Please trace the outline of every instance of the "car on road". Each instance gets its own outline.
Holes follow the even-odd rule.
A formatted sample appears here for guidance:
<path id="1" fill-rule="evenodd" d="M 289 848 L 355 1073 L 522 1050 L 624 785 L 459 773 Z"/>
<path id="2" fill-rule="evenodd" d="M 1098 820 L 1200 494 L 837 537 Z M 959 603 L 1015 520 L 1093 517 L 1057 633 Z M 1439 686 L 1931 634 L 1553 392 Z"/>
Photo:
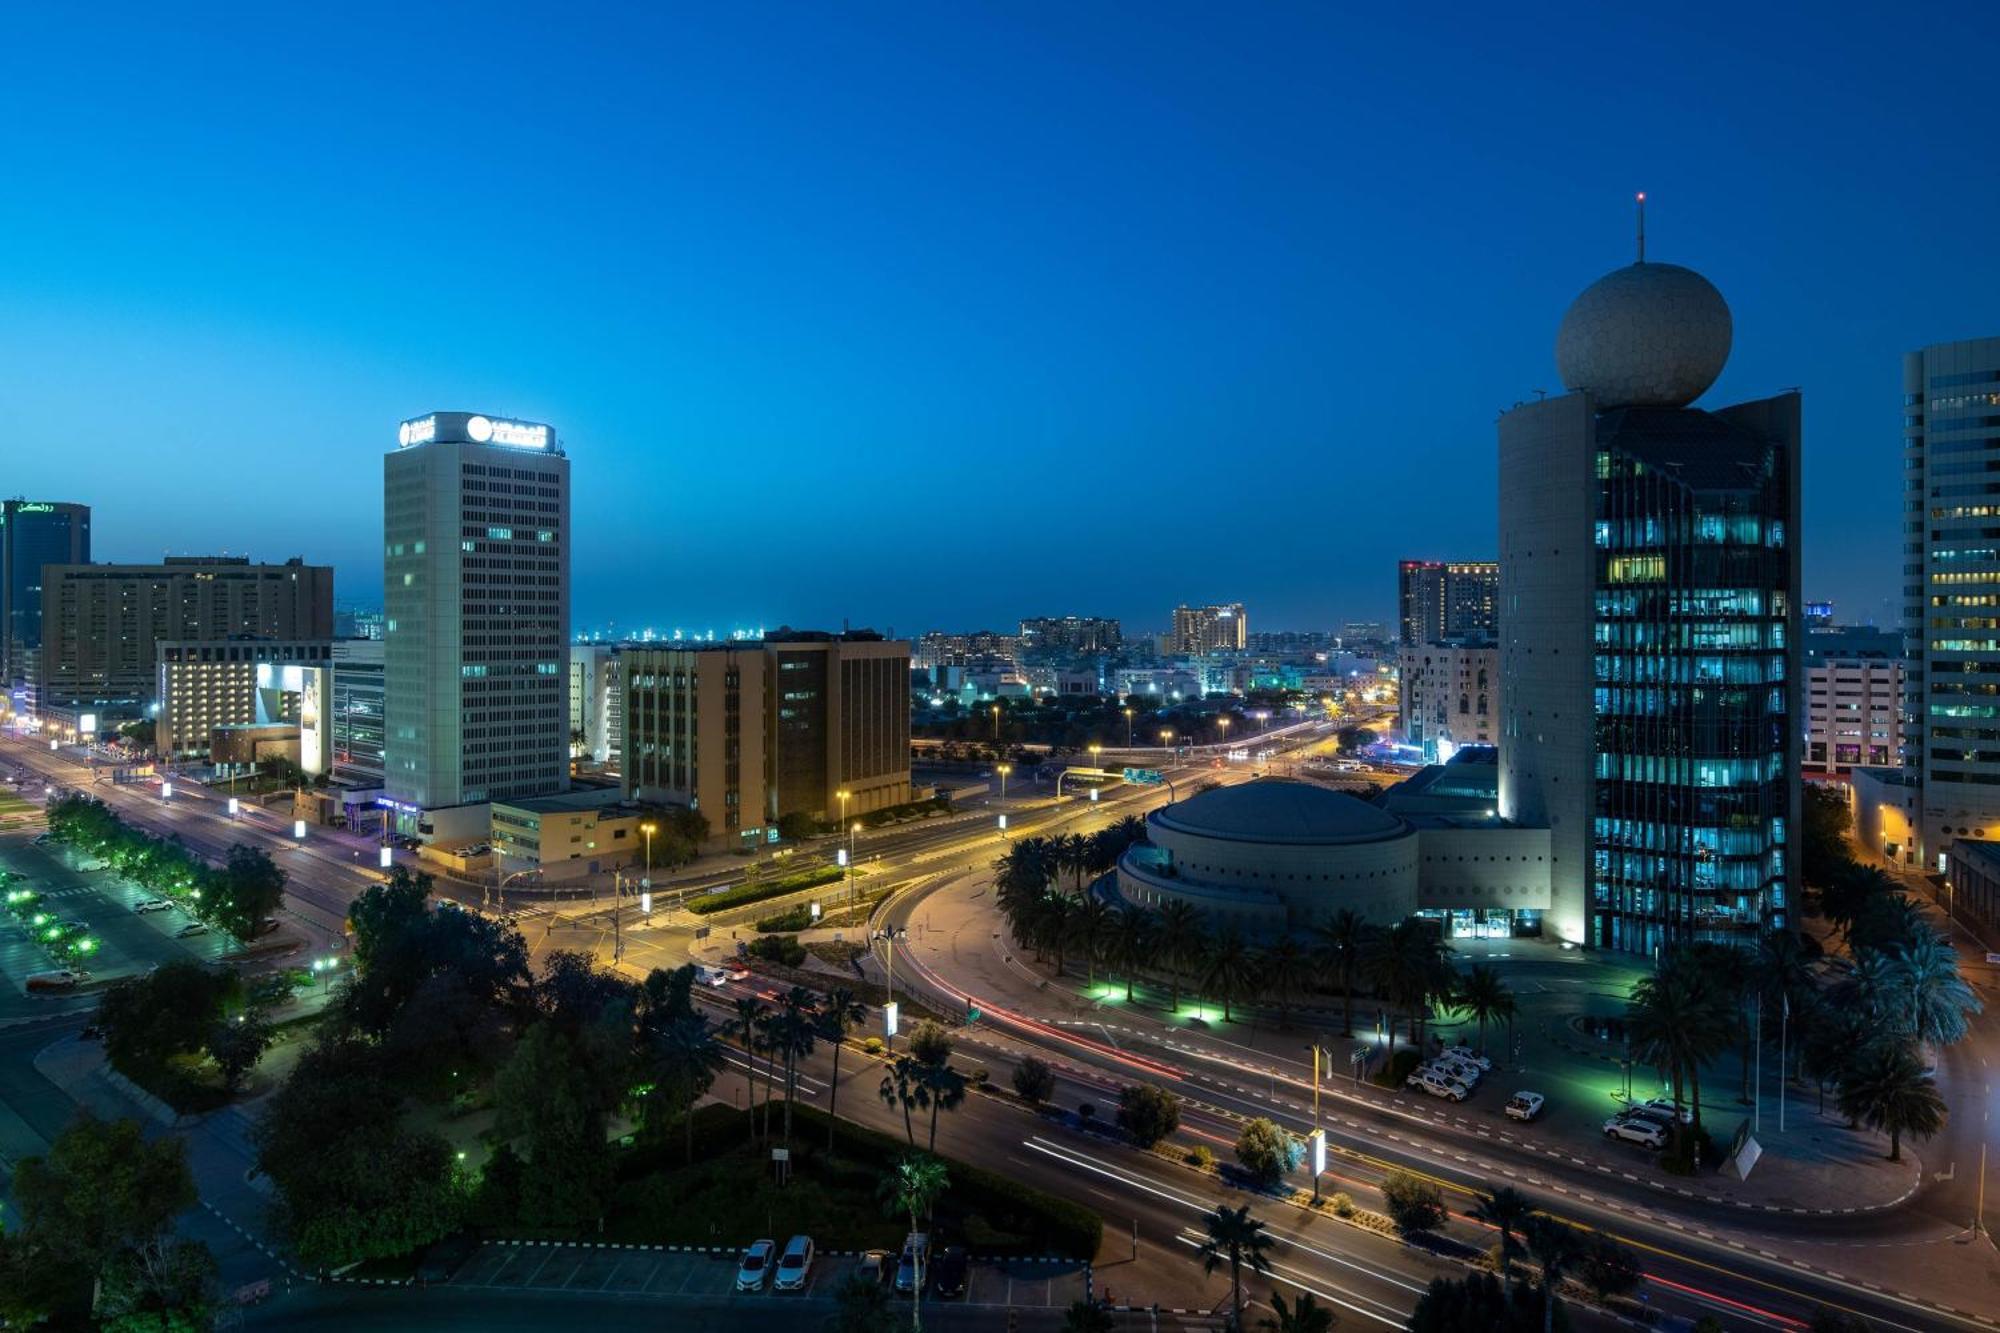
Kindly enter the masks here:
<path id="1" fill-rule="evenodd" d="M 744 1251 L 735 1280 L 735 1289 L 740 1292 L 761 1291 L 769 1278 L 773 1254 L 776 1248 L 775 1241 L 768 1239 L 758 1239 Z"/>
<path id="2" fill-rule="evenodd" d="M 26 988 L 30 991 L 47 991 L 72 989 L 88 979 L 88 974 L 74 969 L 59 969 L 29 975 L 26 979 Z"/>
<path id="3" fill-rule="evenodd" d="M 163 898 L 147 898 L 134 905 L 133 911 L 142 914 L 148 914 L 171 910 L 174 906 L 173 901 Z"/>
<path id="4" fill-rule="evenodd" d="M 774 1287 L 780 1291 L 802 1290 L 807 1284 L 814 1256 L 814 1246 L 810 1237 L 802 1234 L 789 1239 L 778 1262 Z"/>
<path id="5" fill-rule="evenodd" d="M 1471 1090 L 1464 1084 L 1432 1069 L 1421 1068 L 1408 1075 L 1405 1087 L 1419 1089 L 1435 1096 L 1446 1098 L 1454 1102 L 1462 1102 Z"/>
<path id="6" fill-rule="evenodd" d="M 1651 1120 L 1626 1117 L 1614 1117 L 1604 1122 L 1603 1131 L 1607 1138 L 1638 1145 L 1655 1150 L 1663 1148 L 1667 1141 L 1667 1131 L 1664 1126 Z"/>
<path id="7" fill-rule="evenodd" d="M 209 934 L 209 928 L 204 922 L 194 921 L 183 926 L 175 932 L 175 938 L 187 938 Z"/>
<path id="8" fill-rule="evenodd" d="M 1447 1048 L 1444 1055 L 1470 1064 L 1485 1072 L 1490 1072 L 1494 1064 L 1490 1057 L 1468 1045 L 1461 1044 Z"/>
<path id="9" fill-rule="evenodd" d="M 715 987 L 722 987 L 728 981 L 728 975 L 724 968 L 708 965 L 697 965 L 697 977 L 702 983 Z"/>
<path id="10" fill-rule="evenodd" d="M 954 1299 L 964 1296 L 969 1268 L 969 1257 L 965 1247 L 953 1245 L 941 1249 L 929 1269 L 933 1293 L 940 1298 Z"/>
<path id="11" fill-rule="evenodd" d="M 897 1257 L 893 1252 L 880 1249 L 873 1249 L 862 1252 L 858 1272 L 863 1279 L 879 1286 L 889 1286 L 894 1280 Z"/>
<path id="12" fill-rule="evenodd" d="M 1503 1109 L 1507 1117 L 1524 1122 L 1532 1121 L 1541 1113 L 1545 1104 L 1544 1094 L 1530 1091 L 1521 1091 L 1514 1094 Z"/>
<path id="13" fill-rule="evenodd" d="M 926 1233 L 910 1233 L 906 1238 L 898 1259 L 893 1289 L 899 1294 L 912 1294 L 917 1290 L 920 1269 L 924 1267 L 928 1258 L 929 1238 Z"/>

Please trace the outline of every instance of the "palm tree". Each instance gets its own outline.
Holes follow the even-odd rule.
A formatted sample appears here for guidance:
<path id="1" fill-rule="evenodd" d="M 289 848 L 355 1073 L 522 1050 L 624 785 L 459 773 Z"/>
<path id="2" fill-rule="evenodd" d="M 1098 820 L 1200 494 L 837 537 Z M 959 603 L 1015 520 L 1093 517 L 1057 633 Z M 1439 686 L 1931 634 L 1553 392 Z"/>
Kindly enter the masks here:
<path id="1" fill-rule="evenodd" d="M 1287 934 L 1260 952 L 1257 960 L 1261 967 L 1264 992 L 1277 1000 L 1281 1028 L 1289 1028 L 1289 1012 L 1294 1000 L 1311 977 L 1308 957 L 1304 949 Z"/>
<path id="2" fill-rule="evenodd" d="M 939 1112 L 956 1110 L 966 1100 L 968 1081 L 964 1076 L 947 1063 L 918 1062 L 916 1080 L 922 1094 L 919 1105 L 928 1105 L 930 1113 L 929 1150 L 934 1152 Z"/>
<path id="3" fill-rule="evenodd" d="M 1918 1041 L 1938 1047 L 1959 1041 L 1967 1034 L 1967 1015 L 1983 1011 L 1979 1000 L 1960 973 L 1956 951 L 1945 939 L 1927 931 L 1903 949 L 1894 962 L 1895 985 L 1907 997 L 1910 1030 Z"/>
<path id="4" fill-rule="evenodd" d="M 1536 1212 L 1535 1206 L 1529 1198 L 1511 1186 L 1503 1186 L 1479 1197 L 1469 1214 L 1472 1218 L 1495 1228 L 1500 1234 L 1499 1254 L 1502 1278 L 1511 1277 L 1511 1264 L 1522 1249 L 1514 1234 L 1523 1230 Z"/>
<path id="5" fill-rule="evenodd" d="M 1410 918 L 1373 937 L 1364 967 L 1370 977 L 1391 1003 L 1408 1010 L 1411 1041 L 1421 1047 L 1421 1024 L 1433 997 L 1442 989 L 1439 971 L 1446 953 L 1434 930 L 1427 923 Z M 1392 1025 L 1390 1032 L 1392 1044 L 1394 1033 Z"/>
<path id="6" fill-rule="evenodd" d="M 1753 956 L 1737 946 L 1703 939 L 1685 946 L 1694 960 L 1693 965 L 1705 972 L 1711 984 L 1727 1001 L 1734 1018 L 1738 1043 L 1741 1085 L 1738 1102 L 1748 1106 L 1752 1101 L 1750 1082 L 1754 1061 L 1753 1047 L 1759 1037 L 1754 1020 L 1758 1013 L 1754 1004 L 1758 979 Z"/>
<path id="7" fill-rule="evenodd" d="M 1128 814 L 1123 816 L 1110 827 L 1117 831 L 1128 847 L 1148 840 L 1148 827 L 1145 818 L 1138 815 Z"/>
<path id="8" fill-rule="evenodd" d="M 1516 1000 L 1503 978 L 1490 965 L 1474 963 L 1469 969 L 1456 991 L 1455 1000 L 1457 1005 L 1478 1021 L 1480 1051 L 1485 1051 L 1487 1025 L 1490 1020 L 1505 1019 L 1511 1022 L 1517 1011 Z"/>
<path id="9" fill-rule="evenodd" d="M 1172 979 L 1172 1010 L 1177 1012 L 1183 973 L 1193 968 L 1200 960 L 1206 939 L 1206 925 L 1202 913 L 1189 902 L 1175 898 L 1163 904 L 1156 915 L 1155 944 L 1158 959 Z"/>
<path id="10" fill-rule="evenodd" d="M 1948 1119 L 1945 1104 L 1912 1049 L 1905 1043 L 1882 1041 L 1863 1051 L 1849 1074 L 1841 1079 L 1837 1100 L 1842 1112 L 1854 1120 L 1891 1135 L 1890 1161 L 1900 1161 L 1900 1141 L 1905 1132 L 1926 1139 L 1939 1131 Z"/>
<path id="11" fill-rule="evenodd" d="M 1257 1275 L 1268 1275 L 1270 1268 L 1267 1252 L 1274 1243 L 1263 1222 L 1250 1216 L 1247 1205 L 1233 1209 L 1219 1205 L 1216 1209 L 1202 1217 L 1206 1235 L 1197 1252 L 1203 1260 L 1205 1274 L 1211 1274 L 1224 1263 L 1229 1266 L 1232 1289 L 1232 1330 L 1242 1329 L 1242 1270 L 1246 1265 Z"/>
<path id="12" fill-rule="evenodd" d="M 1545 1215 L 1535 1215 L 1524 1226 L 1528 1249 L 1540 1267 L 1544 1315 L 1544 1333 L 1553 1329 L 1554 1312 L 1565 1270 L 1581 1261 L 1585 1253 L 1585 1242 L 1573 1227 Z"/>
<path id="13" fill-rule="evenodd" d="M 1871 900 L 1849 930 L 1850 944 L 1889 950 L 1898 949 L 1932 933 L 1923 908 L 1907 895 L 1898 892 L 1876 896 Z"/>
<path id="14" fill-rule="evenodd" d="M 651 1056 L 660 1074 L 658 1082 L 679 1091 L 685 1135 L 685 1161 L 692 1163 L 692 1114 L 695 1103 L 709 1088 L 727 1063 L 723 1050 L 705 1016 L 691 1015 L 672 1020 L 653 1037 Z"/>
<path id="15" fill-rule="evenodd" d="M 1275 1314 L 1260 1321 L 1260 1327 L 1275 1333 L 1332 1333 L 1338 1321 L 1332 1309 L 1319 1305 L 1311 1292 L 1302 1292 L 1288 1309 L 1282 1294 L 1274 1290 L 1270 1299 Z"/>
<path id="16" fill-rule="evenodd" d="M 1052 893 L 1044 896 L 1035 907 L 1033 935 L 1044 954 L 1054 951 L 1057 977 L 1063 976 L 1067 948 L 1071 935 L 1071 926 L 1079 906 L 1066 896 Z"/>
<path id="17" fill-rule="evenodd" d="M 1734 1032 L 1735 1013 L 1690 952 L 1679 949 L 1663 958 L 1654 974 L 1640 980 L 1632 989 L 1626 1020 L 1633 1055 L 1667 1072 L 1676 1106 L 1691 1105 L 1695 1132 L 1701 1128 L 1700 1068 L 1727 1047 Z M 1677 1115 L 1675 1125 L 1677 1137 L 1685 1132 Z"/>
<path id="18" fill-rule="evenodd" d="M 1333 912 L 1325 922 L 1314 928 L 1317 957 L 1323 967 L 1337 975 L 1343 992 L 1343 1036 L 1353 1036 L 1352 1012 L 1356 982 L 1374 930 L 1365 917 L 1351 909 L 1343 908 Z"/>
<path id="19" fill-rule="evenodd" d="M 1075 909 L 1070 925 L 1070 934 L 1078 949 L 1085 954 L 1087 965 L 1087 984 L 1093 987 L 1095 966 L 1103 959 L 1112 940 L 1114 926 L 1112 909 L 1103 900 L 1093 897 Z"/>
<path id="20" fill-rule="evenodd" d="M 833 1045 L 833 1066 L 828 1108 L 828 1149 L 833 1147 L 838 1094 L 840 1083 L 840 1058 L 846 1035 L 853 1028 L 865 1021 L 867 1011 L 854 992 L 845 985 L 835 985 L 825 994 L 818 1011 L 819 1032 Z"/>
<path id="21" fill-rule="evenodd" d="M 1152 957 L 1154 944 L 1154 924 L 1152 914 L 1138 906 L 1127 906 L 1116 914 L 1110 943 L 1109 956 L 1123 974 L 1125 981 L 1125 998 L 1128 1003 L 1133 999 L 1133 987 L 1137 969 Z"/>
<path id="22" fill-rule="evenodd" d="M 1819 990 L 1798 931 L 1787 930 L 1766 930 L 1759 940 L 1755 964 L 1759 990 L 1767 1005 L 1788 1013 L 1794 1022 L 1805 1018 L 1819 999 Z M 1797 1060 L 1803 1061 L 1803 1041 L 1792 1041 L 1791 1046 Z M 1782 1078 L 1791 1072 L 1780 1070 Z"/>
<path id="23" fill-rule="evenodd" d="M 1888 953 L 1863 946 L 1852 953 L 1849 972 L 1833 989 L 1833 997 L 1837 1003 L 1865 1014 L 1882 1025 L 1900 1027 L 1897 999 L 1898 979 L 1895 961 Z"/>
<path id="24" fill-rule="evenodd" d="M 1233 927 L 1216 939 L 1203 958 L 1200 980 L 1201 989 L 1209 997 L 1220 1001 L 1223 1005 L 1225 1022 L 1233 1021 L 1231 1006 L 1234 999 L 1242 997 L 1250 988 L 1255 961 L 1248 947 Z"/>
<path id="25" fill-rule="evenodd" d="M 769 1012 L 768 1007 L 760 997 L 737 997 L 734 1001 L 735 1017 L 727 1024 L 726 1033 L 739 1039 L 746 1056 L 750 1088 L 750 1103 L 753 1109 L 752 1122 L 754 1128 L 755 1086 L 757 1068 L 756 1053 L 761 1047 L 758 1036 Z"/>
<path id="26" fill-rule="evenodd" d="M 1072 889 L 1075 894 L 1081 896 L 1084 875 L 1090 868 L 1090 849 L 1088 839 L 1079 834 L 1070 833 L 1054 835 L 1050 840 L 1057 860 L 1061 867 L 1070 871 L 1073 877 Z"/>
<path id="27" fill-rule="evenodd" d="M 912 1109 L 928 1106 L 928 1091 L 923 1081 L 923 1063 L 906 1054 L 896 1058 L 885 1071 L 877 1095 L 892 1111 L 900 1107 L 904 1117 L 908 1142 L 914 1149 L 914 1133 Z"/>
<path id="28" fill-rule="evenodd" d="M 878 1195 L 887 1206 L 907 1214 L 911 1233 L 929 1232 L 928 1221 L 936 1200 L 947 1187 L 948 1179 L 944 1163 L 929 1155 L 912 1152 L 902 1156 L 878 1187 Z M 920 1329 L 922 1294 L 926 1282 L 925 1265 L 926 1255 L 920 1251 L 915 1257 L 916 1267 L 913 1290 L 912 1329 Z"/>
<path id="29" fill-rule="evenodd" d="M 815 1051 L 819 1029 L 815 994 L 795 985 L 789 990 L 771 1024 L 771 1047 L 773 1056 L 782 1058 L 784 1067 L 784 1144 L 789 1148 L 798 1078 L 798 1062 Z"/>

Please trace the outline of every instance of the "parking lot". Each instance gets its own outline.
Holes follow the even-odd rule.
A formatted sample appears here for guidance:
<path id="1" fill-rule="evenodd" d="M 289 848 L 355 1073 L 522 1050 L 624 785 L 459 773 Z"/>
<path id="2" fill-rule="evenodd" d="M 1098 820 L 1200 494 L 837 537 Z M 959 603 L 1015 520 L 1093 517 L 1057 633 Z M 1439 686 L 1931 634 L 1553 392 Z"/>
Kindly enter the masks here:
<path id="1" fill-rule="evenodd" d="M 804 1291 L 736 1293 L 734 1283 L 739 1255 L 736 1251 L 709 1253 L 637 1247 L 487 1242 L 449 1279 L 449 1285 L 463 1288 L 585 1292 L 680 1298 L 709 1297 L 740 1301 L 832 1303 L 836 1290 L 860 1264 L 858 1256 L 822 1253 L 816 1260 Z M 1089 1269 L 1086 1264 L 1029 1260 L 976 1261 L 970 1267 L 965 1294 L 944 1304 L 1029 1309 L 1063 1309 L 1086 1295 Z M 926 1305 L 939 1299 L 927 1294 Z"/>

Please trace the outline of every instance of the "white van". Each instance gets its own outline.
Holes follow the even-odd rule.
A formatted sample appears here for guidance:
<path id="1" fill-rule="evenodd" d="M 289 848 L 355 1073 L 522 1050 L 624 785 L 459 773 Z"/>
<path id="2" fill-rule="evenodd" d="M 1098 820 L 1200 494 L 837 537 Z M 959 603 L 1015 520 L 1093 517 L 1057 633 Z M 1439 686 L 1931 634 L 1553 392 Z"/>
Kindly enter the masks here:
<path id="1" fill-rule="evenodd" d="M 713 987 L 720 987 L 726 984 L 728 976 L 724 968 L 703 964 L 697 964 L 697 980 Z"/>

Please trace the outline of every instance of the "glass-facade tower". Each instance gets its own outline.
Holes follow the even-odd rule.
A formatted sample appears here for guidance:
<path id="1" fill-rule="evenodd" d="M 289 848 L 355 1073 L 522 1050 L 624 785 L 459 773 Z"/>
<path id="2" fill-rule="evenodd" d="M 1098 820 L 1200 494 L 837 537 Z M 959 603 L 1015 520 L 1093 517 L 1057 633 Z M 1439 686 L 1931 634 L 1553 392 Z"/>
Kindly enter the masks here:
<path id="1" fill-rule="evenodd" d="M 83 504 L 9 499 L 0 502 L 0 691 L 35 679 L 34 658 L 42 643 L 43 566 L 84 564 L 90 562 L 90 508 Z"/>

